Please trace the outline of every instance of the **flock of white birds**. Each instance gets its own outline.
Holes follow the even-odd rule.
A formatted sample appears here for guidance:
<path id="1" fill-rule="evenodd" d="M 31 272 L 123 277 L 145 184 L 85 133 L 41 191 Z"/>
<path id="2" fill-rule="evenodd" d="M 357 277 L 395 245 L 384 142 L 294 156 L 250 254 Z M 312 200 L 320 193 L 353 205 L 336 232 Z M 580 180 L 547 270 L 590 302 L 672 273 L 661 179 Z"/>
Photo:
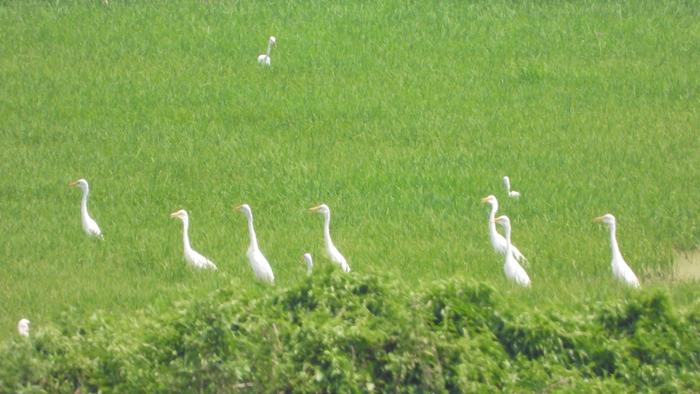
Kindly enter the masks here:
<path id="1" fill-rule="evenodd" d="M 489 237 L 494 250 L 504 256 L 504 272 L 507 279 L 522 287 L 530 287 L 531 281 L 527 273 L 520 263 L 528 261 L 522 253 L 511 241 L 511 220 L 505 215 L 495 217 L 499 207 L 497 198 L 492 194 L 480 200 L 491 206 L 488 221 Z M 260 250 L 254 228 L 252 210 L 248 204 L 242 204 L 234 207 L 246 217 L 250 241 L 246 254 L 255 277 L 262 282 L 274 284 L 274 273 L 267 259 Z M 612 272 L 617 279 L 629 286 L 636 288 L 640 287 L 639 280 L 624 259 L 619 248 L 616 237 L 616 220 L 612 214 L 606 214 L 594 219 L 609 226 L 612 255 Z M 181 219 L 183 226 L 183 253 L 185 261 L 194 268 L 217 270 L 217 266 L 209 259 L 192 248 L 189 237 L 189 218 L 186 210 L 179 210 L 170 214 L 171 218 Z M 330 230 L 331 210 L 325 203 L 308 209 L 311 212 L 318 213 L 324 216 L 323 235 L 326 254 L 328 258 L 345 272 L 350 272 L 350 268 L 345 257 L 339 251 L 331 239 Z M 81 207 L 81 221 L 84 232 L 89 236 L 105 240 L 102 232 L 96 221 L 90 216 L 87 206 L 89 191 L 89 184 L 84 178 L 70 183 L 70 186 L 78 187 L 82 190 Z M 506 175 L 503 179 L 507 197 L 516 199 L 520 198 L 520 192 L 510 190 L 510 179 Z M 24 318 L 18 322 L 17 328 L 20 336 L 28 336 L 30 321 Z M 302 260 L 306 263 L 307 274 L 311 275 L 313 268 L 313 260 L 310 253 L 303 253 Z M 504 228 L 505 237 L 497 231 L 496 224 L 500 224 Z"/>
<path id="2" fill-rule="evenodd" d="M 530 287 L 531 281 L 527 273 L 520 263 L 528 261 L 517 247 L 511 242 L 511 226 L 510 219 L 504 215 L 497 217 L 498 201 L 493 194 L 482 199 L 482 203 L 488 203 L 491 207 L 488 221 L 489 235 L 493 248 L 504 257 L 504 273 L 509 280 L 522 287 Z M 250 241 L 246 254 L 255 276 L 260 281 L 272 284 L 275 278 L 271 266 L 259 247 L 253 223 L 252 210 L 248 204 L 242 204 L 234 207 L 246 217 Z M 610 232 L 610 240 L 612 252 L 612 272 L 617 279 L 634 288 L 640 288 L 639 280 L 622 256 L 616 238 L 616 220 L 612 214 L 606 214 L 594 219 L 608 225 Z M 181 220 L 183 224 L 183 252 L 185 261 L 194 268 L 217 270 L 217 266 L 209 259 L 193 249 L 189 237 L 189 219 L 188 214 L 184 209 L 174 212 L 170 216 Z M 345 272 L 350 272 L 350 267 L 345 258 L 333 243 L 330 233 L 330 209 L 325 203 L 308 209 L 324 216 L 323 234 L 326 254 L 328 258 Z M 82 190 L 81 209 L 81 223 L 86 234 L 103 240 L 104 236 L 98 224 L 88 213 L 87 204 L 89 192 L 88 182 L 83 178 L 70 183 L 71 186 L 78 187 Z M 258 63 L 264 66 L 271 66 L 271 49 L 276 43 L 276 38 L 270 35 L 266 52 L 257 57 Z M 510 178 L 504 175 L 503 182 L 508 198 L 519 199 L 521 195 L 518 191 L 511 190 Z M 21 336 L 28 336 L 30 320 L 23 318 L 18 323 L 17 329 Z M 310 253 L 304 253 L 302 259 L 307 265 L 307 274 L 311 275 L 313 268 L 313 260 Z M 499 224 L 504 228 L 505 237 L 498 233 L 495 224 Z"/>

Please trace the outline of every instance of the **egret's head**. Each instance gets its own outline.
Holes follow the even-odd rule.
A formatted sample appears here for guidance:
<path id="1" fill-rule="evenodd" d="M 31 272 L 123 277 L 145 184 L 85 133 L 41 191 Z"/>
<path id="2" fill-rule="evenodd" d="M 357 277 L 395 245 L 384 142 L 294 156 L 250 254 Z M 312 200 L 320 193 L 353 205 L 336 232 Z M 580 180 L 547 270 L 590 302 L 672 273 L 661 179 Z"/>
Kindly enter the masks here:
<path id="1" fill-rule="evenodd" d="M 188 219 L 188 214 L 184 209 L 180 209 L 182 210 L 179 210 L 170 214 L 170 217 L 173 218 L 177 218 L 181 220 L 185 220 Z"/>
<path id="2" fill-rule="evenodd" d="M 276 40 L 275 36 L 270 36 L 269 41 L 270 45 L 276 45 Z"/>
<path id="3" fill-rule="evenodd" d="M 84 190 L 88 188 L 88 183 L 84 178 L 83 180 L 82 178 L 75 181 L 69 183 L 70 186 L 74 187 L 78 187 Z"/>
<path id="4" fill-rule="evenodd" d="M 306 262 L 307 265 L 313 265 L 313 262 L 312 257 L 310 253 L 304 253 L 302 257 L 302 261 Z"/>
<path id="5" fill-rule="evenodd" d="M 491 205 L 493 205 L 497 203 L 497 200 L 495 196 L 493 195 L 489 195 L 489 196 L 482 198 L 481 201 L 483 203 L 487 203 Z"/>
<path id="6" fill-rule="evenodd" d="M 17 327 L 18 331 L 21 336 L 28 336 L 29 334 L 29 328 L 30 322 L 27 318 L 23 318 L 18 323 Z"/>
<path id="7" fill-rule="evenodd" d="M 504 215 L 503 215 L 494 219 L 495 223 L 497 223 L 501 225 L 505 228 L 506 227 L 510 227 L 510 221 L 508 217 Z"/>
<path id="8" fill-rule="evenodd" d="M 309 209 L 310 212 L 314 212 L 324 214 L 330 213 L 330 208 L 325 204 L 320 204 L 320 205 L 310 208 Z"/>
<path id="9" fill-rule="evenodd" d="M 594 218 L 594 220 L 598 222 L 602 222 L 608 225 L 610 225 L 615 224 L 616 220 L 614 216 L 613 215 L 608 213 L 602 216 Z"/>
<path id="10" fill-rule="evenodd" d="M 252 212 L 250 206 L 247 204 L 240 204 L 233 208 L 245 214 L 249 214 L 248 215 L 252 214 Z"/>

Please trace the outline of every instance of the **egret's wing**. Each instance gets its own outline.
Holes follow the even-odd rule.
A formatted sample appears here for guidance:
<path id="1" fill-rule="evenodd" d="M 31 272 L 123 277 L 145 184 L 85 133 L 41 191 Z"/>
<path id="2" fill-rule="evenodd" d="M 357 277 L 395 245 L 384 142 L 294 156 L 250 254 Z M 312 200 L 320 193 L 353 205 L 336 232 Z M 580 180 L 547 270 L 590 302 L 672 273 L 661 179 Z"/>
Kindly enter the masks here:
<path id="1" fill-rule="evenodd" d="M 527 261 L 527 260 L 524 256 L 515 245 L 511 244 L 511 247 L 512 253 L 516 260 L 520 262 Z"/>
<path id="2" fill-rule="evenodd" d="M 629 266 L 624 261 L 620 267 L 620 273 L 624 281 L 631 286 L 638 288 L 641 286 L 637 277 Z"/>

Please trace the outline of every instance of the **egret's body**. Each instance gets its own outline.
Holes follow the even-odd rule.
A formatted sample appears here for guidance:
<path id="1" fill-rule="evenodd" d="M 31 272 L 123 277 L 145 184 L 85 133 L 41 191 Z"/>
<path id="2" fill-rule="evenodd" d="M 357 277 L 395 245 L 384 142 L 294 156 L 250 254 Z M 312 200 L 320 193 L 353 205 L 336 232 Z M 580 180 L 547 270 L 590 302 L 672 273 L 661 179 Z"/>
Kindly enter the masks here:
<path id="1" fill-rule="evenodd" d="M 520 199 L 520 193 L 517 191 L 511 191 L 511 187 L 510 180 L 508 176 L 504 176 L 503 179 L 504 186 L 505 186 L 508 197 L 516 199 Z"/>
<path id="2" fill-rule="evenodd" d="M 330 235 L 330 218 L 331 216 L 330 209 L 325 203 L 309 209 L 311 211 L 321 213 L 324 217 L 324 236 L 325 250 L 328 257 L 331 261 L 339 265 L 344 272 L 350 272 L 350 268 L 345 258 L 336 247 L 333 242 Z"/>
<path id="3" fill-rule="evenodd" d="M 307 275 L 311 275 L 312 274 L 313 266 L 313 262 L 312 257 L 310 253 L 305 253 L 303 256 L 303 260 L 305 261 L 307 269 Z"/>
<path id="4" fill-rule="evenodd" d="M 243 204 L 236 207 L 236 209 L 243 213 L 247 219 L 250 243 L 246 254 L 248 258 L 255 275 L 259 280 L 270 283 L 274 283 L 274 275 L 269 263 L 259 248 L 253 224 L 252 210 L 247 204 Z"/>
<path id="5" fill-rule="evenodd" d="M 600 217 L 595 218 L 595 220 L 607 224 L 610 230 L 610 238 L 612 253 L 612 259 L 611 263 L 614 276 L 619 280 L 632 287 L 636 288 L 640 288 L 640 282 L 630 267 L 625 261 L 620 251 L 616 237 L 616 218 L 611 214 L 607 214 Z"/>
<path id="6" fill-rule="evenodd" d="M 274 36 L 270 36 L 266 53 L 259 55 L 257 59 L 258 63 L 265 66 L 270 66 L 271 64 L 271 59 L 270 55 L 272 46 L 276 44 L 276 39 Z"/>
<path id="7" fill-rule="evenodd" d="M 28 319 L 24 318 L 20 320 L 19 321 L 17 325 L 17 329 L 20 336 L 27 337 L 29 336 L 29 328 L 30 322 Z"/>
<path id="8" fill-rule="evenodd" d="M 96 237 L 100 239 L 104 239 L 103 235 L 97 223 L 88 213 L 87 204 L 89 192 L 89 187 L 88 182 L 84 179 L 80 179 L 70 183 L 70 186 L 78 187 L 82 190 L 81 209 L 81 221 L 83 229 L 88 235 Z"/>
<path id="9" fill-rule="evenodd" d="M 217 266 L 210 260 L 193 249 L 191 246 L 189 238 L 189 222 L 188 213 L 184 210 L 180 210 L 171 214 L 171 218 L 177 218 L 181 220 L 183 224 L 183 248 L 185 260 L 192 266 L 199 269 L 208 269 L 217 270 Z"/>
<path id="10" fill-rule="evenodd" d="M 504 265 L 504 272 L 507 278 L 520 286 L 529 287 L 531 283 L 530 279 L 526 272 L 513 256 L 511 240 L 511 227 L 509 218 L 504 215 L 495 219 L 495 221 L 503 226 L 505 234 L 506 244 L 506 249 Z"/>
<path id="11" fill-rule="evenodd" d="M 507 249 L 507 243 L 505 238 L 497 232 L 495 220 L 495 216 L 498 209 L 498 201 L 494 195 L 490 195 L 482 199 L 482 203 L 487 203 L 491 205 L 491 210 L 489 216 L 489 237 L 493 247 L 499 254 L 505 254 Z M 523 262 L 528 261 L 516 246 L 511 244 L 511 249 L 513 256 L 518 261 Z"/>

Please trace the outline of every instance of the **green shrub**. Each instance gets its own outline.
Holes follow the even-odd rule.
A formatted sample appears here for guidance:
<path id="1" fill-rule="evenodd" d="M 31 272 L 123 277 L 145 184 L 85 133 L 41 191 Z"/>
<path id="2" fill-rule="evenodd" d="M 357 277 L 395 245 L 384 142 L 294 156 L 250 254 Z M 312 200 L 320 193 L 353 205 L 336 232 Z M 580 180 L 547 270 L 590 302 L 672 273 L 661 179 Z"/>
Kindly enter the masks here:
<path id="1" fill-rule="evenodd" d="M 507 391 L 628 392 L 651 390 L 665 392 L 700 390 L 700 354 L 699 309 L 696 305 L 685 314 L 675 311 L 665 293 L 640 293 L 618 303 L 556 311 L 527 310 L 501 302 L 493 289 L 480 283 L 454 281 L 411 292 L 384 278 L 322 270 L 290 289 L 267 288 L 263 291 L 238 294 L 232 289 L 223 289 L 205 298 L 179 302 L 163 314 L 145 310 L 134 316 L 115 317 L 97 313 L 86 321 L 72 320 L 68 311 L 56 326 L 34 331 L 31 337 L 10 339 L 0 346 L 0 391 L 7 392 L 143 392 L 441 392 Z"/>

